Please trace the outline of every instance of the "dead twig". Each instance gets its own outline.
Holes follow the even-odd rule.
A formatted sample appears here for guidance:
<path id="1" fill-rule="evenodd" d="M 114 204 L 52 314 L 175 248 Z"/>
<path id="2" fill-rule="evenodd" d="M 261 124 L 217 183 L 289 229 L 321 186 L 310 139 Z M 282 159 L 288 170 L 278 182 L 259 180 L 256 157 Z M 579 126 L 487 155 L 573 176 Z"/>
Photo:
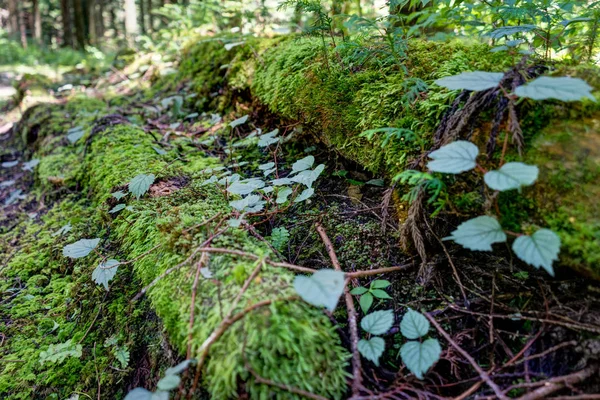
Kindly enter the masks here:
<path id="1" fill-rule="evenodd" d="M 470 355 L 470 354 L 460 347 L 450 336 L 439 324 L 436 320 L 427 313 L 424 313 L 425 316 L 451 346 L 455 348 L 472 366 L 478 373 L 483 381 L 493 390 L 496 395 L 498 399 L 505 400 L 509 399 L 502 391 L 493 381 L 490 377 L 486 371 L 484 371 Z"/>
<path id="2" fill-rule="evenodd" d="M 362 373 L 360 355 L 358 349 L 358 340 L 359 342 L 357 323 L 357 315 L 352 296 L 349 291 L 346 283 L 344 286 L 344 294 L 348 315 L 351 343 L 353 376 L 352 389 L 353 396 L 359 395 L 362 384 Z M 343 272 L 332 244 L 321 224 L 317 222 L 315 227 L 321 238 L 324 244 L 335 270 Z"/>
<path id="3" fill-rule="evenodd" d="M 536 400 L 546 398 L 551 394 L 565 387 L 582 382 L 593 375 L 598 371 L 597 365 L 593 365 L 577 372 L 567 375 L 559 377 L 555 377 L 548 380 L 535 383 L 543 385 L 543 386 L 533 391 L 518 398 L 517 400 Z"/>

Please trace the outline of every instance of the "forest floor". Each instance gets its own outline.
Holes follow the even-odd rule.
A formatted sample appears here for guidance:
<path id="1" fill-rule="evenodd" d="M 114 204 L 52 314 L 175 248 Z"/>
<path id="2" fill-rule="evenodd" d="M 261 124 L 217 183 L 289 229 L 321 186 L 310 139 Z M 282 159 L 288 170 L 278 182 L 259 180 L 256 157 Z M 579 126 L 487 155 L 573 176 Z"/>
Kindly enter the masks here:
<path id="1" fill-rule="evenodd" d="M 284 261 L 313 268 L 331 268 L 330 257 L 314 225 L 320 223 L 330 237 L 342 268 L 346 272 L 402 265 L 407 266 L 404 270 L 375 278 L 390 280 L 389 299 L 376 300 L 373 309 L 390 308 L 399 314 L 408 308 L 427 309 L 438 323 L 434 331 L 444 344 L 441 359 L 425 380 L 419 381 L 404 368 L 397 355 L 403 341 L 396 327 L 384 335 L 390 345 L 379 367 L 364 359 L 362 366 L 365 387 L 362 398 L 499 398 L 499 393 L 505 396 L 530 400 L 563 396 L 554 398 L 591 399 L 594 393 L 600 393 L 598 366 L 600 357 L 600 291 L 579 276 L 549 280 L 544 272 L 520 269 L 512 264 L 510 256 L 500 253 L 494 256 L 470 253 L 453 247 L 449 249 L 440 241 L 427 265 L 420 265 L 415 256 L 400 247 L 399 223 L 403 212 L 402 206 L 391 200 L 390 189 L 372 181 L 374 177 L 354 164 L 302 137 L 283 146 L 283 159 L 292 160 L 307 151 L 327 166 L 328 175 L 319 180 L 310 206 L 296 206 L 256 226 L 257 237 L 270 238 L 274 228 L 284 228 L 291 234 L 286 244 L 278 249 Z M 157 118 L 147 118 L 148 108 L 160 106 L 160 99 L 153 104 L 134 91 L 127 95 L 139 99 L 120 106 L 107 106 L 109 114 L 137 120 L 146 131 L 162 137 L 161 144 L 168 148 L 171 139 L 185 137 L 198 143 L 198 148 L 226 163 L 231 158 L 222 145 L 209 147 L 199 144 L 207 131 L 217 132 L 225 123 L 241 115 L 229 115 L 214 119 L 209 111 L 196 117 L 204 126 L 194 131 L 188 117 L 165 114 Z M 33 173 L 11 164 L 12 160 L 24 162 L 24 153 L 1 153 L 3 166 L 0 170 L 0 206 L 5 222 L 25 213 L 35 219 L 52 207 L 52 200 L 34 199 L 27 194 L 34 183 Z M 17 122 L 22 112 L 8 99 L 16 94 L 13 85 L 16 74 L 1 73 L 0 81 L 0 145 L 11 136 L 11 125 Z M 237 130 L 238 139 L 244 139 L 256 131 L 249 126 L 262 127 L 264 133 L 277 125 L 259 110 L 250 112 L 250 122 Z M 351 348 L 347 323 L 340 320 L 338 326 L 345 348 Z M 351 280 L 352 287 L 369 286 L 374 277 Z M 27 105 L 49 100 L 45 97 L 37 99 L 25 95 Z M 337 313 L 330 318 L 345 318 L 345 313 Z M 102 97 L 102 90 L 94 90 L 93 95 Z M 1 301 L 9 301 L 5 294 L 0 294 Z M 218 141 L 224 142 L 230 139 L 222 135 Z M 63 95 L 53 101 L 65 101 Z M 4 225 L 4 232 L 12 228 Z"/>

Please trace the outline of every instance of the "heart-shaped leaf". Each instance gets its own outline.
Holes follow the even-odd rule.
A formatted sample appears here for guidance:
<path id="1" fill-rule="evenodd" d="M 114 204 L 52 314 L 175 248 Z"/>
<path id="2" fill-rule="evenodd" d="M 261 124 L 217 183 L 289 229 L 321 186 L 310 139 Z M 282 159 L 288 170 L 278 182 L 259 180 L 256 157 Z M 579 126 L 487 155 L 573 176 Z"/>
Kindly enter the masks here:
<path id="1" fill-rule="evenodd" d="M 67 245 L 63 247 L 63 255 L 67 257 L 74 258 L 81 258 L 86 256 L 96 248 L 100 241 L 99 237 L 94 239 L 82 239 L 74 243 Z"/>
<path id="2" fill-rule="evenodd" d="M 290 173 L 295 173 L 303 171 L 308 169 L 311 168 L 314 163 L 315 159 L 314 156 L 310 155 L 308 156 L 295 162 L 292 166 L 292 172 Z"/>
<path id="3" fill-rule="evenodd" d="M 374 300 L 374 296 L 370 293 L 366 293 L 362 295 L 361 296 L 359 302 L 360 307 L 364 314 L 366 314 L 372 305 Z"/>
<path id="4" fill-rule="evenodd" d="M 181 379 L 178 375 L 172 374 L 168 375 L 167 375 L 163 378 L 157 383 L 157 388 L 160 390 L 167 391 L 172 390 L 178 387 L 181 381 Z"/>
<path id="5" fill-rule="evenodd" d="M 131 391 L 125 396 L 124 400 L 152 400 L 153 394 L 153 393 L 143 388 L 136 388 Z"/>
<path id="6" fill-rule="evenodd" d="M 464 72 L 458 75 L 451 76 L 438 79 L 434 82 L 438 85 L 453 90 L 463 90 L 480 91 L 492 88 L 498 86 L 503 77 L 504 73 L 497 73 L 478 71 L 473 72 Z"/>
<path id="7" fill-rule="evenodd" d="M 470 142 L 459 140 L 442 147 L 439 149 L 429 154 L 429 157 L 433 159 L 433 161 L 428 161 L 427 168 L 434 172 L 438 172 L 456 174 L 473 169 L 476 165 L 476 158 L 480 152 L 477 146 Z"/>
<path id="8" fill-rule="evenodd" d="M 109 289 L 108 282 L 112 280 L 116 274 L 118 269 L 119 261 L 114 259 L 110 259 L 100 264 L 95 269 L 92 274 L 92 278 L 95 283 L 103 285 L 108 292 Z"/>
<path id="9" fill-rule="evenodd" d="M 546 229 L 540 229 L 530 236 L 520 236 L 513 242 L 512 249 L 519 258 L 525 262 L 537 268 L 542 267 L 552 276 L 554 276 L 553 266 L 552 268 L 553 261 L 558 260 L 558 255 L 560 251 L 561 241 L 557 234 L 550 230 Z"/>
<path id="10" fill-rule="evenodd" d="M 404 337 L 408 339 L 417 339 L 427 334 L 430 328 L 430 324 L 426 317 L 420 313 L 411 309 L 409 309 L 402 319 L 400 326 L 401 332 Z"/>
<path id="11" fill-rule="evenodd" d="M 428 339 L 423 342 L 413 341 L 409 341 L 402 346 L 400 352 L 402 360 L 410 371 L 419 379 L 423 379 L 423 376 L 436 361 L 438 361 L 441 354 L 441 348 L 437 339 Z"/>
<path id="12" fill-rule="evenodd" d="M 372 362 L 379 367 L 379 359 L 385 349 L 385 342 L 382 338 L 378 337 L 373 337 L 369 340 L 361 339 L 358 343 L 358 349 L 361 355 Z"/>
<path id="13" fill-rule="evenodd" d="M 443 239 L 446 240 L 452 240 L 466 248 L 472 250 L 487 251 L 491 251 L 493 243 L 505 242 L 507 238 L 499 223 L 495 218 L 487 216 L 480 216 L 461 223 L 451 234 L 452 235 Z"/>
<path id="14" fill-rule="evenodd" d="M 296 203 L 304 201 L 310 198 L 314 193 L 314 189 L 310 187 L 306 189 L 295 198 L 294 201 Z"/>
<path id="15" fill-rule="evenodd" d="M 394 317 L 393 310 L 385 310 L 381 311 L 376 311 L 372 313 L 365 316 L 361 321 L 361 326 L 365 331 L 374 335 L 380 335 L 386 333 L 392 326 L 394 322 Z"/>
<path id="16" fill-rule="evenodd" d="M 277 204 L 282 204 L 286 202 L 289 196 L 293 191 L 292 189 L 288 187 L 284 187 L 278 191 L 276 201 Z"/>
<path id="17" fill-rule="evenodd" d="M 484 179 L 487 186 L 494 190 L 504 191 L 514 189 L 520 189 L 524 186 L 531 186 L 537 179 L 539 171 L 537 166 L 533 166 L 518 162 L 510 162 L 505 164 L 498 171 L 489 171 L 484 175 Z"/>
<path id="18" fill-rule="evenodd" d="M 538 100 L 555 99 L 568 102 L 573 101 L 578 101 L 587 98 L 593 101 L 597 100 L 590 92 L 594 89 L 584 81 L 578 78 L 564 77 L 548 77 L 544 76 L 536 79 L 525 85 L 520 86 L 515 89 L 515 94 L 518 96 Z"/>
<path id="19" fill-rule="evenodd" d="M 324 269 L 316 272 L 311 277 L 303 276 L 296 276 L 294 283 L 294 288 L 303 300 L 315 306 L 323 306 L 333 312 L 344 289 L 345 284 L 344 273 L 339 271 L 328 269 Z"/>
<path id="20" fill-rule="evenodd" d="M 70 129 L 67 132 L 67 138 L 71 144 L 72 144 L 76 142 L 83 137 L 84 133 L 85 133 L 83 127 L 78 126 Z"/>

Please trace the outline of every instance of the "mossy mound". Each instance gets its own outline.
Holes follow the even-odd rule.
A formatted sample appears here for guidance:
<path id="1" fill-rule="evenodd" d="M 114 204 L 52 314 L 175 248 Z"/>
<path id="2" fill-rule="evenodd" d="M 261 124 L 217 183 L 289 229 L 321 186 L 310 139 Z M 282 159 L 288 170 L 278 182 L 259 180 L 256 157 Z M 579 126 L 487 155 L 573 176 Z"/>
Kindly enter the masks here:
<path id="1" fill-rule="evenodd" d="M 340 398 L 346 389 L 347 354 L 328 318 L 320 311 L 296 299 L 291 284 L 293 273 L 265 265 L 233 310 L 231 304 L 257 264 L 239 256 L 209 255 L 207 266 L 213 277 L 199 279 L 195 303 L 195 322 L 190 330 L 192 287 L 199 258 L 163 278 L 146 294 L 150 302 L 131 305 L 130 298 L 168 269 L 185 260 L 194 249 L 214 234 L 216 222 L 202 227 L 197 225 L 220 213 L 225 216 L 230 212 L 227 197 L 213 186 L 203 186 L 202 170 L 219 162 L 182 143 L 163 155 L 154 150 L 158 138 L 114 116 L 101 100 L 75 100 L 63 106 L 38 106 L 20 124 L 21 146 L 26 143 L 40 161 L 32 193 L 40 199 L 54 199 L 52 207 L 0 236 L 2 253 L 10 256 L 3 273 L 2 293 L 15 293 L 0 306 L 5 341 L 1 358 L 20 361 L 3 365 L 0 375 L 0 395 L 12 399 L 52 396 L 63 398 L 80 391 L 95 397 L 100 385 L 102 398 L 122 398 L 141 358 L 152 360 L 150 374 L 156 379 L 158 370 L 172 365 L 165 364 L 158 321 L 145 319 L 150 305 L 159 318 L 170 343 L 183 355 L 189 345 L 193 357 L 229 311 L 236 313 L 260 300 L 273 300 L 269 306 L 256 309 L 230 327 L 210 349 L 201 382 L 211 398 L 233 398 L 245 392 L 253 398 L 290 398 L 290 393 L 257 382 L 246 367 L 246 362 L 263 378 L 332 398 Z M 92 281 L 92 272 L 102 259 L 96 254 L 74 261 L 62 256 L 62 247 L 80 238 L 102 238 L 98 251 L 104 257 L 137 261 L 119 267 L 108 292 Z M 109 214 L 117 202 L 111 195 L 140 173 L 156 175 L 156 187 L 180 179 L 171 194 L 124 199 L 132 208 Z M 246 251 L 262 257 L 271 255 L 268 247 L 240 229 L 229 228 L 212 240 L 212 246 Z M 55 363 L 39 361 L 62 344 L 71 355 Z M 73 143 L 66 138 L 66 129 L 82 126 L 85 134 Z M 122 362 L 117 353 L 127 348 L 131 362 Z M 63 235 L 52 235 L 69 222 L 73 229 Z"/>
<path id="2" fill-rule="evenodd" d="M 219 103 L 222 109 L 231 106 L 230 99 L 237 94 L 263 106 L 280 118 L 302 126 L 303 130 L 335 151 L 369 171 L 390 178 L 408 168 L 414 168 L 414 161 L 432 146 L 436 129 L 457 95 L 457 91 L 449 91 L 432 83 L 435 79 L 473 70 L 504 72 L 512 67 L 512 58 L 491 51 L 489 46 L 479 43 L 457 40 L 442 43 L 417 39 L 408 41 L 402 66 L 383 62 L 375 55 L 365 60 L 355 58 L 356 47 L 339 45 L 336 49 L 317 38 L 286 36 L 276 39 L 249 39 L 242 45 L 225 50 L 226 38 L 191 42 L 184 55 L 179 78 L 193 81 L 192 89 L 198 94 L 198 105 Z M 562 263 L 595 277 L 600 277 L 598 268 L 599 242 L 598 211 L 593 201 L 584 201 L 596 192 L 588 188 L 599 180 L 599 162 L 594 152 L 585 151 L 590 135 L 584 132 L 598 130 L 594 125 L 582 125 L 582 118 L 598 118 L 598 105 L 588 101 L 567 104 L 553 101 L 540 102 L 524 101 L 518 111 L 527 152 L 524 161 L 540 163 L 543 172 L 537 186 L 548 191 L 547 195 L 527 200 L 526 194 L 499 196 L 509 201 L 503 208 L 501 217 L 504 226 L 519 231 L 528 231 L 530 225 L 553 228 L 564 241 L 561 256 Z M 574 142 L 580 144 L 578 161 L 584 164 L 586 173 L 554 163 L 556 170 L 549 170 L 547 149 L 542 145 L 558 120 Z M 452 187 L 446 200 L 452 211 L 462 219 L 474 213 L 482 213 L 485 200 L 480 178 L 469 191 L 462 185 Z M 592 85 L 596 94 L 600 91 L 598 67 L 583 65 L 576 67 L 558 64 L 554 66 L 556 76 L 580 76 Z M 386 140 L 384 133 L 375 134 L 369 139 L 360 134 L 366 130 L 387 127 L 400 128 L 411 134 Z M 491 124 L 479 124 L 470 127 L 473 140 L 484 148 Z M 572 185 L 580 182 L 585 193 L 575 196 Z M 543 180 L 560 171 L 561 179 L 552 183 Z M 482 119 L 493 120 L 495 109 L 484 111 Z M 514 160 L 521 159 L 515 150 L 508 150 L 507 159 Z M 455 185 L 453 178 L 444 178 L 448 185 Z M 363 51 L 373 44 L 368 42 L 362 43 Z M 502 143 L 505 134 L 501 132 L 497 141 Z M 499 153 L 491 158 L 498 161 Z M 551 198 L 551 205 L 545 204 Z"/>

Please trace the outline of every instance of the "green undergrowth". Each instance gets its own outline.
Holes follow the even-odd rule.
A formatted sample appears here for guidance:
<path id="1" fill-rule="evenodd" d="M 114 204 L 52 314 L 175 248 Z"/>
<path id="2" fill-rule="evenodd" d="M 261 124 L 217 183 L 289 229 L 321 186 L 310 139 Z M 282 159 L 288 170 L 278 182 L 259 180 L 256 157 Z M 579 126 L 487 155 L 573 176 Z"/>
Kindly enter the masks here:
<path id="1" fill-rule="evenodd" d="M 408 164 L 431 147 L 435 130 L 457 94 L 434 84 L 435 79 L 475 70 L 503 72 L 511 68 L 513 60 L 502 53 L 490 52 L 490 47 L 484 44 L 463 40 L 436 42 L 417 39 L 408 41 L 403 71 L 398 65 L 381 65 L 375 57 L 363 63 L 354 63 L 348 48 L 328 46 L 328 58 L 324 59 L 321 39 L 295 36 L 285 36 L 277 39 L 246 39 L 245 43 L 226 51 L 223 40 L 191 41 L 183 57 L 179 78 L 190 80 L 200 106 L 207 103 L 220 105 L 221 109 L 234 106 L 230 100 L 237 95 L 246 95 L 246 103 L 259 104 L 281 119 L 302 125 L 303 130 L 338 153 L 377 175 L 391 178 L 406 169 Z M 585 178 L 575 168 L 565 172 L 562 163 L 553 163 L 555 169 L 543 168 L 547 158 L 546 149 L 539 144 L 547 140 L 554 141 L 556 120 L 576 141 L 590 136 L 581 134 L 581 118 L 597 118 L 599 106 L 590 101 L 565 103 L 555 101 L 535 102 L 528 100 L 521 104 L 518 111 L 527 153 L 526 161 L 539 163 L 544 172 L 537 187 L 548 191 L 547 196 L 538 196 L 528 200 L 523 194 L 510 195 L 503 207 L 501 218 L 504 227 L 518 231 L 527 231 L 531 226 L 550 227 L 559 233 L 564 242 L 562 257 L 563 263 L 597 277 L 599 228 L 597 221 L 598 211 L 592 200 L 596 191 L 588 189 L 598 177 L 598 157 L 578 151 L 581 159 L 586 159 Z M 442 177 L 450 189 L 444 200 L 445 210 L 461 217 L 483 213 L 485 199 L 480 186 L 459 184 L 451 177 Z M 574 66 L 558 62 L 552 65 L 552 76 L 579 76 L 593 86 L 596 98 L 600 92 L 599 69 L 589 64 Z M 370 140 L 360 136 L 365 130 L 386 127 L 402 128 L 412 131 L 416 139 L 394 138 L 384 145 L 384 136 L 378 133 Z M 473 140 L 484 149 L 490 129 L 490 123 L 475 126 Z M 405 96 L 410 92 L 415 79 L 423 80 L 429 87 L 408 100 Z M 516 150 L 511 148 L 506 155 L 506 160 L 520 160 Z M 483 112 L 483 120 L 491 123 L 495 110 Z M 543 182 L 556 174 L 562 176 L 566 177 L 552 182 Z M 491 161 L 499 161 L 501 150 L 497 150 Z M 571 190 L 574 181 L 581 183 L 577 190 Z M 502 143 L 505 135 L 502 131 L 497 142 Z M 482 184 L 480 178 L 468 182 Z M 398 187 L 402 192 L 410 188 Z M 582 151 L 586 142 L 580 142 Z"/>
<path id="2" fill-rule="evenodd" d="M 136 373 L 135 366 L 141 362 L 136 356 L 160 360 L 164 355 L 158 342 L 164 330 L 171 344 L 182 357 L 190 344 L 192 357 L 229 311 L 236 313 L 259 300 L 272 300 L 271 304 L 252 311 L 229 329 L 211 348 L 201 384 L 212 398 L 234 398 L 245 392 L 253 398 L 290 398 L 290 393 L 257 382 L 246 368 L 246 360 L 255 372 L 267 379 L 332 398 L 341 398 L 346 386 L 347 354 L 328 318 L 320 311 L 297 299 L 291 285 L 294 274 L 265 264 L 234 310 L 230 310 L 231 304 L 257 264 L 242 258 L 228 255 L 210 255 L 207 265 L 213 277 L 200 277 L 195 304 L 195 322 L 190 333 L 191 288 L 199 258 L 165 277 L 146 294 L 147 302 L 129 304 L 136 293 L 169 268 L 185 260 L 191 251 L 213 233 L 214 224 L 199 228 L 200 223 L 220 213 L 225 216 L 231 211 L 226 196 L 212 185 L 204 186 L 201 171 L 219 162 L 182 141 L 162 155 L 157 153 L 158 138 L 134 125 L 123 122 L 92 134 L 92 127 L 112 112 L 101 100 L 76 99 L 64 105 L 40 106 L 30 112 L 20 126 L 21 136 L 34 151 L 31 157 L 40 159 L 33 192 L 39 198 L 54 199 L 54 206 L 39 219 L 22 223 L 11 233 L 0 236 L 3 253 L 9 254 L 12 237 L 18 239 L 19 247 L 3 271 L 2 293 L 19 293 L 0 307 L 8 339 L 2 349 L 4 359 L 26 359 L 25 365 L 18 363 L 2 365 L 0 376 L 0 393 L 3 398 L 22 399 L 53 394 L 60 399 L 79 391 L 96 398 L 99 377 L 103 398 L 120 398 L 124 393 L 127 376 Z M 95 254 L 74 262 L 62 256 L 62 247 L 79 239 L 101 237 L 99 252 L 104 256 L 124 261 L 136 259 L 135 263 L 120 266 L 108 292 L 92 281 L 91 273 L 101 260 Z M 119 190 L 127 191 L 126 184 L 139 173 L 156 175 L 155 186 L 169 186 L 172 194 L 125 200 L 131 208 L 112 214 L 108 212 L 117 202 L 110 193 Z M 266 245 L 251 237 L 242 229 L 230 228 L 212 241 L 212 246 L 243 250 L 261 256 L 272 256 Z M 55 364 L 40 364 L 40 353 L 55 345 L 69 341 L 76 344 L 82 339 L 82 354 Z M 126 367 L 117 363 L 114 352 L 124 346 L 130 350 L 131 360 Z M 150 379 L 141 382 L 150 388 L 161 370 L 172 365 L 154 362 Z M 84 127 L 84 135 L 73 143 L 66 139 L 66 130 L 78 126 Z M 51 235 L 68 222 L 74 228 L 62 237 Z M 118 337 L 118 343 L 104 348 L 106 338 Z M 149 306 L 161 321 L 146 318 Z M 145 347 L 152 347 L 146 355 L 142 354 Z"/>

